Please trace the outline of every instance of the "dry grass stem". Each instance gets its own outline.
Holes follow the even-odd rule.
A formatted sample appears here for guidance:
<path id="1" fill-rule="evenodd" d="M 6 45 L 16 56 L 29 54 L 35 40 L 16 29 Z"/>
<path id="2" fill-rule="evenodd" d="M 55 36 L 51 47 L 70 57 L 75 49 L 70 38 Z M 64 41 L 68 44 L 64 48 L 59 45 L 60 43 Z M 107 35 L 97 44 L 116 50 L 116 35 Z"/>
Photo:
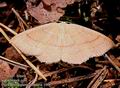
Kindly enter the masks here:
<path id="1" fill-rule="evenodd" d="M 27 84 L 26 88 L 30 88 L 34 85 L 38 78 L 38 74 L 36 74 L 34 79 Z M 37 66 L 38 71 L 39 70 L 39 66 Z"/>
<path id="2" fill-rule="evenodd" d="M 10 39 L 4 31 L 0 28 L 0 31 L 3 35 L 8 41 L 16 50 L 26 62 L 32 69 L 34 69 L 37 74 L 39 74 L 39 76 L 40 76 L 45 80 L 47 80 L 41 72 L 28 60 L 22 53 L 15 45 L 10 42 Z"/>
<path id="3" fill-rule="evenodd" d="M 17 35 L 17 33 L 8 27 L 1 23 L 0 22 L 0 26 L 1 26 L 6 29 L 11 33 L 14 35 Z"/>
<path id="4" fill-rule="evenodd" d="M 17 62 L 15 61 L 13 61 L 2 56 L 0 56 L 1 59 L 12 65 L 22 69 L 27 70 L 28 66 Z"/>
<path id="5" fill-rule="evenodd" d="M 29 28 L 25 21 L 23 20 L 17 11 L 13 8 L 12 9 L 12 10 L 16 16 L 20 19 L 27 28 Z"/>

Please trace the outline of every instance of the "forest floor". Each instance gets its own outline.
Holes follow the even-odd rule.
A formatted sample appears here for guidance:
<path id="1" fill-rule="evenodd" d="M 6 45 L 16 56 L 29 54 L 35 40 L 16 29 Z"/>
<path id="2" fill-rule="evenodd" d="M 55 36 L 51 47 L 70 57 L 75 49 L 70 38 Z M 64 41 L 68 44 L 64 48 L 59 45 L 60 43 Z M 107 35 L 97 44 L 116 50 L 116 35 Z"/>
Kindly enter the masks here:
<path id="1" fill-rule="evenodd" d="M 11 64 L 10 62 L 2 59 L 0 61 L 0 88 L 35 88 L 120 88 L 120 68 L 119 70 L 120 64 L 120 1 L 118 0 L 70 0 L 65 0 L 61 1 L 57 0 L 53 0 L 53 2 L 50 0 L 27 0 L 29 1 L 21 0 L 1 0 L 0 3 L 0 22 L 13 30 L 17 33 L 23 32 L 23 31 L 36 26 L 56 21 L 64 21 L 69 23 L 73 23 L 87 27 L 99 32 L 105 35 L 111 39 L 116 45 L 117 46 L 111 49 L 107 52 L 107 56 L 103 55 L 103 56 L 91 58 L 87 61 L 81 64 L 72 64 L 61 61 L 57 63 L 48 64 L 46 63 L 40 62 L 33 56 L 25 56 L 37 67 L 39 67 L 39 69 L 44 75 L 47 79 L 47 81 L 45 81 L 39 77 L 17 52 L 8 42 L 1 33 L 0 36 L 0 56 L 2 56 L 6 58 L 19 64 L 17 65 L 14 63 Z M 4 30 L 11 39 L 14 35 L 8 31 L 1 25 L 0 24 L 0 28 L 4 29 Z M 13 77 L 9 79 L 8 80 L 9 77 Z"/>

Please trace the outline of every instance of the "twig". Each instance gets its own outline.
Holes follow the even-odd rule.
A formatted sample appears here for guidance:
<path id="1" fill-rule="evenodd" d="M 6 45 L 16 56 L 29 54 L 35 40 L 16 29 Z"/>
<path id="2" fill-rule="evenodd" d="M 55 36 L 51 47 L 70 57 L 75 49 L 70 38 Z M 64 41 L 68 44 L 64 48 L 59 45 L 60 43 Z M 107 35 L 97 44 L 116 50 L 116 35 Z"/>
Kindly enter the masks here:
<path id="1" fill-rule="evenodd" d="M 2 56 L 0 56 L 1 59 L 7 62 L 12 65 L 25 70 L 29 67 L 28 66 L 14 61 L 8 59 Z"/>
<path id="2" fill-rule="evenodd" d="M 108 70 L 106 68 L 101 74 L 100 76 L 90 88 L 98 88 L 98 87 L 102 82 L 105 78 L 108 72 Z"/>
<path id="3" fill-rule="evenodd" d="M 102 84 L 100 88 L 114 88 L 112 87 L 118 84 L 119 86 L 120 82 L 120 79 L 107 79 L 102 82 L 104 82 L 103 86 Z M 120 86 L 118 87 L 119 88 L 120 88 Z"/>
<path id="4" fill-rule="evenodd" d="M 91 88 L 91 87 L 93 84 L 99 77 L 106 68 L 106 66 L 102 69 L 98 72 L 98 73 L 92 80 L 87 87 L 87 88 Z"/>
<path id="5" fill-rule="evenodd" d="M 97 30 L 103 31 L 103 29 L 93 23 L 92 24 L 93 28 Z"/>
<path id="6" fill-rule="evenodd" d="M 0 28 L 0 31 L 3 35 L 8 41 L 16 50 L 26 62 L 32 69 L 34 69 L 37 74 L 39 74 L 39 76 L 40 76 L 45 80 L 47 80 L 41 72 L 28 60 L 17 47 L 12 43 L 11 43 L 10 39 L 4 31 Z"/>
<path id="7" fill-rule="evenodd" d="M 16 16 L 20 19 L 27 28 L 29 28 L 25 21 L 23 20 L 17 11 L 13 8 L 12 9 L 12 10 Z"/>
<path id="8" fill-rule="evenodd" d="M 55 71 L 43 73 L 45 77 L 46 77 L 56 74 L 69 70 L 70 69 L 63 69 L 65 68 Z M 38 79 L 41 80 L 41 78 Z"/>
<path id="9" fill-rule="evenodd" d="M 115 64 L 117 63 L 115 63 L 111 60 L 111 56 L 110 58 L 106 53 L 105 56 L 116 69 L 120 74 L 120 68 Z"/>
<path id="10" fill-rule="evenodd" d="M 116 82 L 116 81 L 120 82 L 120 79 L 107 79 L 103 81 L 106 82 Z"/>
<path id="11" fill-rule="evenodd" d="M 38 76 L 38 74 L 36 74 L 34 79 L 27 84 L 26 88 L 30 88 L 34 85 L 37 80 Z M 39 66 L 37 66 L 38 71 L 39 70 Z"/>
<path id="12" fill-rule="evenodd" d="M 17 33 L 8 27 L 1 23 L 0 22 L 0 26 L 1 26 L 6 29 L 10 32 L 15 35 L 17 35 Z"/>
<path id="13" fill-rule="evenodd" d="M 87 69 L 89 68 L 86 66 L 78 65 L 80 66 L 75 66 L 73 67 L 60 69 L 56 71 L 49 72 L 43 73 L 45 77 L 46 77 L 56 74 L 64 72 L 75 68 L 84 67 L 84 70 L 86 68 Z M 93 69 L 88 69 L 90 70 L 91 70 Z M 38 79 L 41 80 L 41 78 Z"/>
<path id="14" fill-rule="evenodd" d="M 57 81 L 52 81 L 48 83 L 45 84 L 45 86 L 52 86 L 66 83 L 71 83 L 72 82 L 84 80 L 89 79 L 95 76 L 96 75 L 96 71 L 95 73 L 87 75 L 88 76 L 80 76 L 67 79 L 68 78 Z"/>
<path id="15" fill-rule="evenodd" d="M 96 61 L 96 63 L 106 65 L 110 65 L 111 64 L 110 61 Z M 117 60 L 113 60 L 116 64 L 119 68 L 120 66 L 120 64 L 119 59 L 115 59 Z"/>
<path id="16" fill-rule="evenodd" d="M 18 17 L 17 18 L 20 26 L 23 30 L 24 32 L 25 30 L 25 29 L 24 25 Z"/>

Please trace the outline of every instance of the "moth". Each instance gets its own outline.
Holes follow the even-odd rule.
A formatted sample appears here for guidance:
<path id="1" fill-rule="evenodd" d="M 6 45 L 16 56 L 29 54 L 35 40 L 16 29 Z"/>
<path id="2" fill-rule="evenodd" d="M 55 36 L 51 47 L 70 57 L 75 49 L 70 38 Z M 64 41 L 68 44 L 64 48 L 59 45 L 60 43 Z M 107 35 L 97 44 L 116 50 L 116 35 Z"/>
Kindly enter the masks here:
<path id="1" fill-rule="evenodd" d="M 53 22 L 55 23 L 50 23 L 35 27 L 18 34 L 13 37 L 10 41 L 12 43 L 18 48 L 25 54 L 28 55 L 32 55 L 36 57 L 39 61 L 49 63 L 57 62 L 60 60 L 64 61 L 65 62 L 76 64 L 80 64 L 86 61 L 90 58 L 100 56 L 107 52 L 110 49 L 114 46 L 114 44 L 112 40 L 104 35 L 100 33 L 89 28 L 84 27 L 80 25 L 70 23 L 70 24 L 64 22 L 58 23 L 57 23 Z"/>

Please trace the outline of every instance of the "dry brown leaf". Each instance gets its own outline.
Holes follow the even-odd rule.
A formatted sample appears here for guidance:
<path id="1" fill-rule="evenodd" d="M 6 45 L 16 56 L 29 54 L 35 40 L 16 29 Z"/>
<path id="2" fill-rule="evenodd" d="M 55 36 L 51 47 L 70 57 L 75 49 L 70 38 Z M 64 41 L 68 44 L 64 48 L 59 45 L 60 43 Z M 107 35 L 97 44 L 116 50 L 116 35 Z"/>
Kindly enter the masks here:
<path id="1" fill-rule="evenodd" d="M 42 0 L 42 2 L 43 2 L 47 5 L 49 6 L 54 5 L 56 5 L 56 7 L 64 8 L 69 4 L 73 4 L 75 0 Z"/>
<path id="2" fill-rule="evenodd" d="M 64 22 L 60 23 L 51 23 L 36 27 L 21 33 L 17 35 L 11 39 L 11 42 L 17 47 L 24 53 L 28 55 L 33 55 L 37 57 L 39 61 L 50 63 L 56 62 L 60 60 L 62 60 L 66 62 L 77 64 L 80 64 L 85 61 L 92 57 L 104 55 L 103 54 L 106 52 L 114 46 L 114 43 L 107 37 L 102 34 L 99 33 L 88 28 L 79 25 L 73 24 L 62 23 Z"/>
<path id="3" fill-rule="evenodd" d="M 27 2 L 27 9 L 31 16 L 33 16 L 37 21 L 38 19 L 39 23 L 44 24 L 45 23 L 58 21 L 60 17 L 64 15 L 64 10 L 61 8 L 65 8 L 68 4 L 70 4 L 74 3 L 74 0 L 42 0 L 42 2 L 40 2 L 40 4 L 36 7 L 31 4 L 31 2 Z"/>
<path id="4" fill-rule="evenodd" d="M 57 21 L 62 15 L 63 17 L 64 12 L 61 12 L 63 13 L 56 11 L 58 10 L 49 11 L 43 8 L 42 6 L 42 8 L 40 7 L 44 4 L 40 3 L 37 7 L 32 8 L 31 9 L 29 5 L 28 7 L 28 11 L 31 15 L 32 16 L 40 22 L 38 23 L 44 24 L 45 23 Z M 29 8 L 30 8 L 30 9 L 29 10 Z"/>
<path id="5" fill-rule="evenodd" d="M 5 53 L 5 57 L 10 59 L 11 60 L 19 62 L 23 61 L 22 60 L 22 58 L 21 57 L 13 47 L 10 47 L 6 49 Z"/>
<path id="6" fill-rule="evenodd" d="M 8 78 L 12 77 L 17 73 L 18 69 L 19 68 L 15 67 L 12 69 L 10 67 L 8 63 L 2 60 L 0 60 L 0 81 L 8 79 Z"/>

